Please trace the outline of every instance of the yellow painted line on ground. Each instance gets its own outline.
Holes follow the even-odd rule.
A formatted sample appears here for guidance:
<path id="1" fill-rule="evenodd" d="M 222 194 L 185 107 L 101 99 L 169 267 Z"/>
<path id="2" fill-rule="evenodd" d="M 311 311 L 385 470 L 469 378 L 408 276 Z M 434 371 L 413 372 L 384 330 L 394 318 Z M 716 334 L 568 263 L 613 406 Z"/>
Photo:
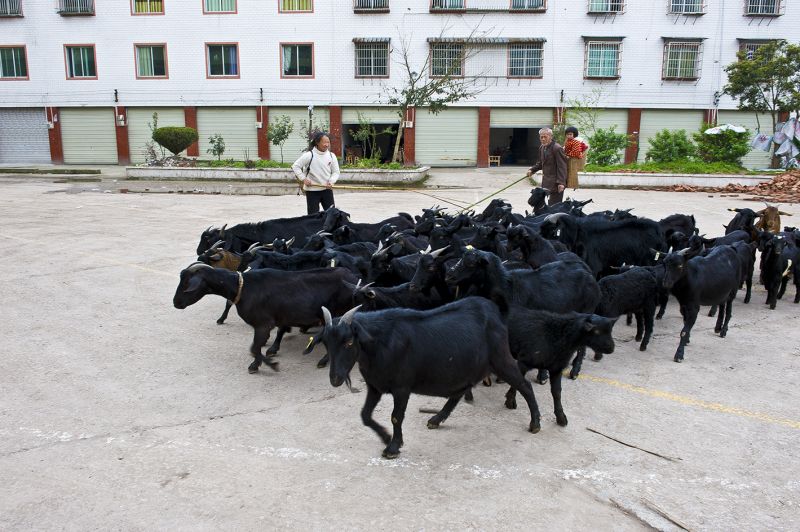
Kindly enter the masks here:
<path id="1" fill-rule="evenodd" d="M 781 425 L 800 430 L 800 421 L 776 417 L 766 413 L 754 412 L 735 407 L 728 406 L 720 403 L 715 403 L 667 392 L 629 384 L 613 379 L 584 374 L 580 374 L 578 378 L 604 384 L 651 397 L 662 399 L 690 406 L 698 407 L 706 410 L 724 413 L 757 420 L 768 423 Z"/>
<path id="2" fill-rule="evenodd" d="M 105 257 L 91 253 L 80 251 L 73 248 L 72 251 L 77 254 L 100 261 L 119 266 L 123 266 L 164 276 L 173 277 L 177 276 L 173 273 L 170 273 L 138 265 Z M 3 237 L 32 245 L 40 245 L 37 243 L 26 239 L 8 235 L 2 235 Z"/>

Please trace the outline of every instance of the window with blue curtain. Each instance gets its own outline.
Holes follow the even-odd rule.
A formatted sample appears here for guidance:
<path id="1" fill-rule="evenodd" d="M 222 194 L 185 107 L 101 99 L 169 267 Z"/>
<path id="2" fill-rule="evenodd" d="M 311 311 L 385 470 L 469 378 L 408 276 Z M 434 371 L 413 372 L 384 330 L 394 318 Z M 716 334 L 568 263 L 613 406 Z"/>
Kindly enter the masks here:
<path id="1" fill-rule="evenodd" d="M 238 63 L 238 49 L 237 45 L 229 44 L 221 45 L 208 45 L 208 72 L 209 76 L 239 76 Z"/>

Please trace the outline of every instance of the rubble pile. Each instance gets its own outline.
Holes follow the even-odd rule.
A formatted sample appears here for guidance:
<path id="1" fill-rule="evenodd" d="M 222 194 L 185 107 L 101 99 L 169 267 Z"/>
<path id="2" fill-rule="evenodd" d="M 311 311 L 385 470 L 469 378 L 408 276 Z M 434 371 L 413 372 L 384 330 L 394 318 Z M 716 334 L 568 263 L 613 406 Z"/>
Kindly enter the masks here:
<path id="1" fill-rule="evenodd" d="M 663 190 L 677 192 L 707 192 L 727 194 L 744 194 L 753 195 L 752 200 L 757 201 L 767 200 L 779 203 L 800 203 L 800 170 L 792 170 L 777 176 L 769 182 L 753 186 L 730 184 L 724 187 L 706 187 L 686 185 L 677 185 L 659 188 Z"/>

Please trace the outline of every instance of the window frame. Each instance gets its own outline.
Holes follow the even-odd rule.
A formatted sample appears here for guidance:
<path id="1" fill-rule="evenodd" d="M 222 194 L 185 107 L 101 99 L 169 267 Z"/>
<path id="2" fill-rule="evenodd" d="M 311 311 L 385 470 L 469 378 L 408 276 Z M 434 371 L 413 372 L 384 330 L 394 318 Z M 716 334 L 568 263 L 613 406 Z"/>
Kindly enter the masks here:
<path id="1" fill-rule="evenodd" d="M 11 49 L 20 48 L 23 50 L 25 62 L 25 67 L 26 77 L 20 77 L 18 76 L 14 77 L 0 77 L 0 81 L 30 81 L 30 72 L 28 63 L 27 44 L 11 44 L 7 45 L 3 44 L 4 45 L 0 45 L 0 49 L 11 48 Z"/>
<path id="2" fill-rule="evenodd" d="M 315 79 L 316 72 L 315 63 L 315 49 L 314 42 L 279 42 L 279 59 L 280 79 Z M 284 75 L 283 54 L 283 46 L 301 46 L 306 45 L 311 47 L 311 75 Z M 298 63 L 299 61 L 299 50 L 298 52 Z M 299 63 L 298 65 L 298 73 L 299 71 Z"/>
<path id="3" fill-rule="evenodd" d="M 307 14 L 314 13 L 315 9 L 314 0 L 307 0 L 311 2 L 311 10 L 284 10 L 282 6 L 284 0 L 277 0 L 278 4 L 278 12 L 284 14 L 284 13 L 289 14 Z M 303 1 L 301 0 L 295 0 L 298 1 Z"/>
<path id="4" fill-rule="evenodd" d="M 459 42 L 433 42 L 429 44 L 429 78 L 440 78 L 445 77 L 446 74 L 434 74 L 434 48 L 441 46 L 459 46 L 461 49 L 461 59 L 459 68 L 460 74 L 458 75 L 451 75 L 452 78 L 465 78 L 465 61 L 466 57 L 465 48 L 467 43 Z"/>
<path id="5" fill-rule="evenodd" d="M 664 42 L 662 65 L 662 81 L 699 81 L 702 71 L 702 49 L 703 41 L 693 40 L 669 39 Z M 684 46 L 691 45 L 696 47 L 696 52 L 693 76 L 691 77 L 679 76 L 667 76 L 667 66 L 669 59 L 669 51 L 672 45 L 682 45 Z"/>
<path id="6" fill-rule="evenodd" d="M 166 3 L 167 0 L 162 0 L 162 10 L 159 12 L 146 12 L 139 13 L 135 12 L 135 4 L 136 0 L 130 0 L 131 16 L 158 16 L 165 15 Z M 152 0 L 147 0 L 149 4 Z"/>
<path id="7" fill-rule="evenodd" d="M 600 10 L 592 11 L 592 3 L 598 0 L 587 0 L 587 14 L 594 15 L 614 15 L 621 14 L 625 13 L 626 5 L 625 0 L 603 0 L 609 4 L 613 3 L 619 3 L 620 7 L 619 10 Z"/>
<path id="8" fill-rule="evenodd" d="M 390 67 L 391 41 L 377 42 L 358 41 L 353 43 L 354 45 L 354 58 L 355 62 L 354 69 L 354 79 L 386 79 L 390 78 Z M 380 45 L 385 46 L 386 54 L 386 75 L 359 75 L 359 64 L 358 47 L 364 45 Z"/>
<path id="9" fill-rule="evenodd" d="M 509 12 L 514 13 L 539 13 L 546 12 L 547 8 L 547 0 L 542 0 L 542 7 L 532 7 L 513 8 L 513 0 L 509 0 Z"/>
<path id="10" fill-rule="evenodd" d="M 621 78 L 622 49 L 623 43 L 623 39 L 605 39 L 596 38 L 592 39 L 586 39 L 584 43 L 584 67 L 583 78 L 589 80 L 613 80 Z M 589 59 L 590 45 L 616 45 L 616 74 L 612 76 L 592 75 L 589 74 Z"/>
<path id="11" fill-rule="evenodd" d="M 234 0 L 234 11 L 206 11 L 206 0 L 200 0 L 202 4 L 202 9 L 203 15 L 221 15 L 234 14 L 238 14 L 238 0 Z"/>
<path id="12" fill-rule="evenodd" d="M 695 12 L 677 11 L 673 11 L 673 2 L 676 0 L 667 0 L 668 7 L 667 8 L 667 13 L 671 15 L 697 16 L 704 15 L 707 9 L 707 5 L 706 0 L 700 0 L 700 10 Z M 685 8 L 687 0 L 682 0 Z"/>
<path id="13" fill-rule="evenodd" d="M 506 70 L 506 79 L 542 79 L 544 72 L 544 42 L 538 41 L 531 41 L 529 42 L 520 42 L 508 43 L 506 46 L 507 51 Z M 539 46 L 540 52 L 540 75 L 512 75 L 511 71 L 512 67 L 511 62 L 512 48 L 515 46 Z M 523 69 L 526 67 L 523 63 Z"/>
<path id="14" fill-rule="evenodd" d="M 169 73 L 168 58 L 167 45 L 166 41 L 161 43 L 133 43 L 134 57 L 135 79 L 140 80 L 156 80 L 169 79 Z M 138 70 L 139 63 L 138 58 L 138 47 L 142 47 L 144 46 L 152 47 L 157 46 L 161 46 L 164 50 L 164 57 L 165 75 L 161 76 L 140 76 Z"/>
<path id="15" fill-rule="evenodd" d="M 375 13 L 390 13 L 390 0 L 365 0 L 373 4 L 376 2 L 380 1 L 386 3 L 386 7 L 360 7 L 356 4 L 358 4 L 359 0 L 353 0 L 353 9 L 354 13 L 360 13 L 364 14 Z"/>
<path id="16" fill-rule="evenodd" d="M 239 79 L 241 76 L 241 68 L 240 55 L 239 42 L 204 42 L 205 53 L 206 79 Z M 236 46 L 237 74 L 235 75 L 212 75 L 210 71 L 211 67 L 210 62 L 210 53 L 209 46 Z M 223 56 L 224 54 L 224 47 L 223 49 Z"/>
<path id="17" fill-rule="evenodd" d="M 744 16 L 749 17 L 778 17 L 784 15 L 784 9 L 785 5 L 784 0 L 774 0 L 776 9 L 774 13 L 754 13 L 749 11 L 750 6 L 753 1 L 762 2 L 762 3 L 766 0 L 744 0 Z"/>
<path id="18" fill-rule="evenodd" d="M 64 51 L 65 71 L 65 79 L 72 81 L 99 80 L 99 69 L 97 59 L 96 43 L 71 43 L 69 44 L 63 44 Z M 84 76 L 78 77 L 69 77 L 69 71 L 67 57 L 68 48 L 80 48 L 82 47 L 91 47 L 93 51 L 93 55 L 95 70 L 95 76 L 91 77 Z"/>
<path id="19" fill-rule="evenodd" d="M 12 13 L 4 14 L 0 13 L 0 18 L 11 18 L 24 17 L 24 4 L 23 0 L 19 0 L 19 13 Z"/>

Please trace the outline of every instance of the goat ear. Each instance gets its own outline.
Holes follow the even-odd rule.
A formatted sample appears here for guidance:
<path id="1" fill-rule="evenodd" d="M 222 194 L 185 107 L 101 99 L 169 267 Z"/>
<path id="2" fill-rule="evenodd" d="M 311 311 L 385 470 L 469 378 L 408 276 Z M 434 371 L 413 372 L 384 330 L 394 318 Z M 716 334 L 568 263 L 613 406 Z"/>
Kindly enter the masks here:
<path id="1" fill-rule="evenodd" d="M 584 331 L 588 332 L 592 331 L 595 327 L 591 320 L 591 316 L 587 316 L 584 321 L 583 327 Z"/>
<path id="2" fill-rule="evenodd" d="M 187 287 L 184 291 L 186 293 L 193 292 L 199 289 L 200 286 L 203 281 L 202 277 L 199 275 L 194 275 L 190 280 Z"/>
<path id="3" fill-rule="evenodd" d="M 374 352 L 372 348 L 375 343 L 375 339 L 366 331 L 362 325 L 357 322 L 351 323 L 351 330 L 355 339 L 359 344 L 360 348 L 368 353 Z"/>
<path id="4" fill-rule="evenodd" d="M 209 260 L 217 262 L 222 260 L 223 256 L 221 253 L 217 253 L 215 254 L 210 256 L 209 259 Z"/>
<path id="5" fill-rule="evenodd" d="M 782 211 L 778 211 L 779 216 L 780 215 L 787 216 L 793 216 L 791 215 L 793 214 Z"/>

